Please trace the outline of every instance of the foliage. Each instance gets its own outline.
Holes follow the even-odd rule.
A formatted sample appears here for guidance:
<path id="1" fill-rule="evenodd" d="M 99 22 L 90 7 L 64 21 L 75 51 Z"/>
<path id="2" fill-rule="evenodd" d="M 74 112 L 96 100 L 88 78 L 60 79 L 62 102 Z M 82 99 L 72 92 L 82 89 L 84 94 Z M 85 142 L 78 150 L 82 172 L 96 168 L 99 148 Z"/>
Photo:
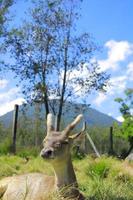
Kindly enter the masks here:
<path id="1" fill-rule="evenodd" d="M 45 136 L 46 131 L 45 130 L 45 124 L 43 120 L 38 117 L 31 118 L 28 114 L 27 115 L 26 113 L 19 116 L 18 124 L 17 139 L 17 153 L 22 156 L 29 156 L 29 154 L 35 156 L 38 151 L 39 154 L 39 150 L 42 146 L 42 142 Z M 90 126 L 89 126 L 86 131 L 88 132 L 97 148 L 100 154 L 107 154 L 109 150 L 109 131 L 110 131 L 108 127 Z M 129 149 L 129 145 L 128 142 L 125 138 L 117 137 L 116 134 L 120 128 L 120 127 L 115 125 L 114 129 L 113 127 L 114 133 L 114 150 L 117 155 L 121 155 L 122 153 L 127 151 Z M 80 149 L 77 154 L 77 147 L 74 146 L 73 153 L 73 158 L 78 158 L 82 159 L 86 154 L 94 154 L 94 151 L 91 146 L 90 143 L 86 137 L 85 145 L 85 148 Z M 12 136 L 11 129 L 11 128 L 8 129 L 1 126 L 0 133 L 0 140 L 2 144 L 3 148 L 5 143 L 4 141 L 9 139 L 8 138 Z M 38 141 L 36 145 L 36 143 L 36 136 Z M 10 151 L 7 152 L 6 154 L 10 152 Z M 41 117 L 40 113 L 39 116 Z M 39 122 L 39 127 L 38 125 Z M 64 124 L 63 127 L 64 129 Z"/>
<path id="2" fill-rule="evenodd" d="M 0 135 L 1 141 L 5 135 L 5 130 L 2 122 L 0 122 Z"/>
<path id="3" fill-rule="evenodd" d="M 36 150 L 34 152 L 34 148 L 39 150 L 42 146 L 42 142 L 45 136 L 46 132 L 46 126 L 45 124 L 46 122 L 44 118 L 43 113 L 44 107 L 40 107 L 38 110 L 38 104 L 37 107 L 25 107 L 22 112 L 19 113 L 18 125 L 17 134 L 17 151 L 19 155 L 23 155 L 27 156 L 29 155 L 28 151 L 32 155 L 36 155 Z M 86 132 L 90 135 L 100 154 L 107 154 L 109 150 L 109 137 L 110 129 L 109 127 L 105 127 L 90 125 L 92 126 L 87 126 Z M 118 132 L 121 132 L 120 127 L 120 126 L 115 123 L 113 127 L 114 139 L 114 150 L 116 154 L 116 155 L 120 155 L 128 151 L 129 147 L 128 141 L 124 138 L 118 137 Z M 75 147 L 74 145 L 73 153 L 73 157 L 82 159 L 86 154 L 90 154 L 95 156 L 94 151 L 91 146 L 90 143 L 86 137 L 86 141 L 82 143 L 85 147 L 81 145 L 80 151 L 77 151 L 77 146 Z M 10 137 L 11 139 L 12 133 L 12 127 L 6 128 L 1 124 L 0 129 L 0 143 L 3 143 L 5 139 Z M 66 110 L 66 114 L 64 117 L 64 122 L 62 119 L 62 129 L 70 122 L 73 117 L 75 117 L 76 111 L 72 105 L 71 109 L 68 113 Z M 96 114 L 94 110 L 92 121 L 96 116 L 96 120 L 100 118 L 101 117 L 100 121 L 101 120 L 103 120 L 101 115 Z M 86 117 L 92 115 L 93 110 L 90 109 L 90 113 L 86 108 L 85 117 Z M 75 131 L 79 131 L 78 129 L 81 129 L 80 125 Z M 91 123 L 91 118 L 90 121 L 87 123 Z M 30 147 L 31 151 L 29 149 Z M 107 121 L 105 124 L 106 125 Z M 37 144 L 36 142 L 37 139 Z"/>
<path id="4" fill-rule="evenodd" d="M 121 128 L 119 130 L 118 134 L 119 136 L 127 138 L 130 144 L 130 147 L 128 151 L 125 155 L 125 156 L 129 156 L 127 155 L 132 151 L 133 147 L 133 115 L 132 111 L 133 107 L 133 89 L 131 88 L 129 88 L 125 90 L 125 97 L 124 99 L 120 98 L 115 99 L 115 101 L 119 103 L 120 105 L 120 111 L 124 119 L 124 123 L 123 121 Z"/>
<path id="5" fill-rule="evenodd" d="M 129 88 L 125 90 L 125 97 L 124 99 L 120 98 L 116 98 L 115 101 L 119 103 L 120 103 L 120 111 L 122 115 L 124 118 L 124 119 L 131 118 L 132 120 L 132 110 L 131 110 L 133 107 L 133 89 L 131 88 Z"/>
<path id="6" fill-rule="evenodd" d="M 40 149 L 41 148 L 37 147 L 39 148 L 35 147 L 31 146 L 33 147 L 28 147 L 24 148 L 22 147 L 17 149 L 17 155 L 23 158 L 29 159 L 29 158 L 33 156 L 33 157 L 37 157 L 39 153 Z"/>
<path id="7" fill-rule="evenodd" d="M 131 117 L 127 117 L 129 118 L 126 118 L 122 125 L 122 131 L 123 137 L 124 135 L 127 139 L 128 138 L 133 136 L 133 118 Z"/>
<path id="8" fill-rule="evenodd" d="M 23 22 L 21 27 L 10 30 L 5 42 L 7 51 L 14 59 L 14 64 L 8 65 L 6 69 L 14 72 L 15 76 L 19 78 L 19 85 L 22 84 L 22 91 L 28 102 L 40 102 L 45 104 L 46 115 L 50 110 L 58 116 L 58 122 L 57 129 L 59 129 L 64 104 L 66 100 L 71 101 L 80 96 L 84 100 L 85 95 L 89 95 L 90 91 L 94 89 L 98 90 L 105 89 L 105 87 L 108 77 L 105 73 L 101 72 L 96 62 L 92 62 L 92 57 L 94 53 L 98 48 L 91 37 L 89 33 L 82 33 L 81 35 L 77 35 L 74 27 L 79 16 L 78 9 L 78 5 L 80 4 L 80 0 L 77 2 L 72 1 L 66 2 L 65 0 L 51 1 L 38 0 L 38 2 L 34 1 L 29 12 L 30 16 Z M 51 97 L 53 99 L 59 99 L 59 105 L 57 106 L 55 101 L 50 101 Z M 83 73 L 84 69 L 87 73 Z"/>
<path id="9" fill-rule="evenodd" d="M 2 123 L 1 121 L 0 123 L 0 155 L 3 154 L 7 154 L 11 152 L 12 145 L 11 142 L 11 130 L 9 126 L 9 128 L 5 128 L 3 124 Z"/>
<path id="10" fill-rule="evenodd" d="M 0 0 L 0 36 L 3 32 L 4 28 L 4 24 L 7 20 L 6 14 L 7 14 L 9 7 L 13 4 L 13 0 Z"/>
<path id="11" fill-rule="evenodd" d="M 0 142 L 0 155 L 5 154 L 9 154 L 11 151 L 12 146 L 11 143 L 11 139 L 7 138 L 5 138 L 2 142 L 1 144 Z"/>
<path id="12" fill-rule="evenodd" d="M 87 169 L 86 172 L 87 176 L 88 175 L 92 178 L 94 178 L 96 176 L 100 178 L 104 178 L 108 176 L 109 168 L 110 168 L 108 163 L 108 166 L 107 163 L 103 162 L 98 163 L 96 162 L 92 163 L 94 164 L 91 163 Z"/>
<path id="13" fill-rule="evenodd" d="M 34 118 L 32 118 L 25 113 L 26 110 L 23 109 L 23 111 L 19 116 L 18 120 L 17 137 L 16 146 L 18 155 L 25 156 L 25 157 L 30 155 L 35 156 L 37 155 L 39 151 L 41 146 L 42 146 L 42 142 L 44 138 L 45 133 L 44 122 L 41 117 L 40 112 L 41 111 L 33 110 L 33 113 L 36 112 L 34 116 Z M 1 121 L 0 126 L 0 154 L 7 154 L 11 153 L 12 143 L 12 126 L 6 127 L 3 126 Z"/>
<path id="14" fill-rule="evenodd" d="M 109 144 L 110 140 L 109 138 L 110 128 L 108 127 L 99 127 L 93 126 L 88 128 L 87 131 L 91 137 L 94 143 L 100 154 L 104 154 L 107 155 L 109 151 Z M 118 131 L 120 128 L 118 127 L 120 126 L 115 123 L 115 125 L 113 127 L 113 135 L 114 133 L 113 142 L 113 149 L 115 154 L 117 155 L 121 155 L 124 150 L 127 151 L 129 147 L 128 141 L 124 138 L 118 137 Z M 89 154 L 94 154 L 94 151 L 91 146 L 88 140 L 86 140 L 86 152 Z"/>
<path id="15" fill-rule="evenodd" d="M 10 17 L 8 16 L 9 10 L 9 9 L 12 5 L 14 2 L 14 0 L 0 0 L 0 71 L 1 72 L 3 71 L 4 65 L 4 60 L 3 62 L 1 54 L 4 54 L 5 53 L 5 49 L 3 43 L 4 37 L 6 36 L 7 32 L 7 24 L 9 20 Z M 1 79 L 2 74 L 3 73 L 0 73 L 0 77 Z"/>

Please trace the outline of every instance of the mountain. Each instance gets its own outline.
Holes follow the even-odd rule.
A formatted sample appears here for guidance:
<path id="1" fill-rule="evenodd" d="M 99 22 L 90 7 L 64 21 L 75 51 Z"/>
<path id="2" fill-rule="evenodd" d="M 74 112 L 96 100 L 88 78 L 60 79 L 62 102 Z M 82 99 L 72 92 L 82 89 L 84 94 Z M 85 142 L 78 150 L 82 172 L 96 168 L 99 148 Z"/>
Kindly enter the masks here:
<path id="1" fill-rule="evenodd" d="M 84 104 L 76 104 L 67 102 L 64 107 L 64 111 L 63 120 L 64 124 L 66 124 L 70 122 L 74 117 L 80 113 L 83 113 L 85 120 L 87 124 L 87 125 L 94 126 L 111 126 L 114 122 L 118 122 L 115 119 L 105 114 L 98 111 L 93 108 L 90 108 L 88 105 Z M 13 113 L 13 111 L 12 111 L 0 117 L 0 122 L 2 122 L 3 123 L 5 127 L 9 127 L 12 123 Z M 33 119 L 35 115 L 35 106 L 30 106 L 28 105 L 26 109 L 26 114 L 29 118 Z M 41 107 L 41 116 L 43 117 L 45 113 L 45 111 L 43 107 Z M 21 109 L 22 111 L 23 106 L 20 106 L 19 111 L 19 117 L 21 117 L 22 113 Z"/>

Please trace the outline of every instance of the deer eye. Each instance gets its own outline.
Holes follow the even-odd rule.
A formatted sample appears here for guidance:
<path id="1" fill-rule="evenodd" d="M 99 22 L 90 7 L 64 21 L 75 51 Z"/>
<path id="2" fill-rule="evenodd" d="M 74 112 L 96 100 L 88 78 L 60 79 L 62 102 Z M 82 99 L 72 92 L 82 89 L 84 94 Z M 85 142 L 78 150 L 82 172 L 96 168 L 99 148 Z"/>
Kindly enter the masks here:
<path id="1" fill-rule="evenodd" d="M 68 140 L 66 140 L 61 143 L 63 144 L 68 144 L 69 143 Z"/>
<path id="2" fill-rule="evenodd" d="M 56 143 L 55 142 L 54 147 L 57 148 L 61 147 L 61 143 Z"/>

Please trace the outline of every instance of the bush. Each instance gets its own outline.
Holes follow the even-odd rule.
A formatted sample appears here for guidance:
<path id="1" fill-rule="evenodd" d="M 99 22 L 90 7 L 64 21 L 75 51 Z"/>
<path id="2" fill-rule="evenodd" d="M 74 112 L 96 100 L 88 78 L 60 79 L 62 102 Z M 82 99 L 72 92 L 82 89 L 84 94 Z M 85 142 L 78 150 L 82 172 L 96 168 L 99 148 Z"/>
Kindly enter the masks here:
<path id="1" fill-rule="evenodd" d="M 37 157 L 39 155 L 40 151 L 40 149 L 36 147 L 24 147 L 26 148 L 21 148 L 17 149 L 17 155 L 23 158 L 33 157 Z"/>
<path id="2" fill-rule="evenodd" d="M 89 165 L 86 170 L 86 174 L 90 176 L 92 178 L 97 177 L 101 178 L 105 178 L 107 177 L 109 173 L 110 167 L 108 162 L 104 160 L 99 160 L 97 161 L 98 160 L 94 161 L 91 163 Z"/>
<path id="3" fill-rule="evenodd" d="M 0 154 L 2 155 L 3 154 L 7 154 L 11 152 L 12 146 L 11 139 L 7 138 L 1 143 L 0 144 Z"/>

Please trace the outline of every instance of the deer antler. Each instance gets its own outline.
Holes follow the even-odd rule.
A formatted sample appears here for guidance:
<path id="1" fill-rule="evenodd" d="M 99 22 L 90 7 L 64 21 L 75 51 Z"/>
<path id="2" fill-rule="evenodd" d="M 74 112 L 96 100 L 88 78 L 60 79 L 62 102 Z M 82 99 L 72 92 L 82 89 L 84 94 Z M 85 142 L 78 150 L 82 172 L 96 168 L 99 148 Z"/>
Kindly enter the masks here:
<path id="1" fill-rule="evenodd" d="M 86 122 L 83 122 L 83 125 L 81 131 L 73 135 L 69 136 L 69 138 L 74 139 L 76 138 L 82 133 L 86 130 Z"/>
<path id="2" fill-rule="evenodd" d="M 75 120 L 64 129 L 62 137 L 64 140 L 64 138 L 68 138 L 69 135 L 71 130 L 75 129 L 74 128 L 80 121 L 83 117 L 83 115 L 81 114 L 77 116 Z"/>
<path id="3" fill-rule="evenodd" d="M 47 116 L 47 135 L 51 133 L 50 132 L 54 130 L 53 121 L 53 117 L 52 113 L 49 113 Z"/>

